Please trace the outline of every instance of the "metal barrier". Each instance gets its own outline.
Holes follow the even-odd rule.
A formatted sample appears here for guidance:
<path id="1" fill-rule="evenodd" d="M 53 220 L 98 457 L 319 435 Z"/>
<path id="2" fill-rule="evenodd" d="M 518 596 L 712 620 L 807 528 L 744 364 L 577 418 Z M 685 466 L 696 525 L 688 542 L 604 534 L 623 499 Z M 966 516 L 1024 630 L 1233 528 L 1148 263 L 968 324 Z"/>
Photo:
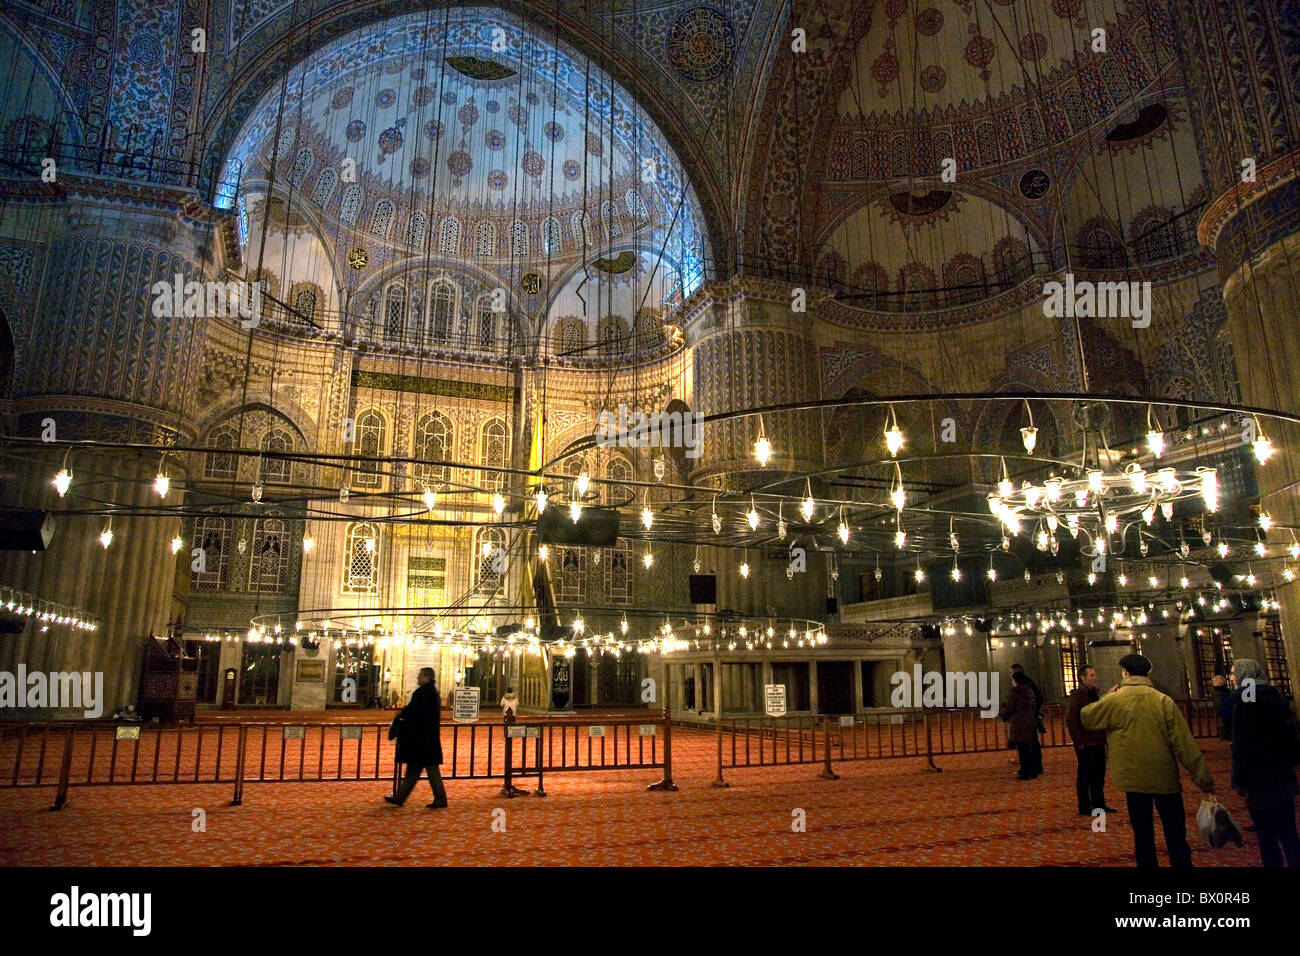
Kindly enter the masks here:
<path id="1" fill-rule="evenodd" d="M 975 708 L 916 708 L 855 715 L 791 715 L 777 718 L 751 716 L 717 720 L 715 727 L 717 746 L 717 775 L 712 785 L 726 788 L 723 770 L 766 766 L 822 763 L 821 779 L 837 779 L 832 763 L 909 757 L 926 759 L 928 771 L 939 772 L 934 756 L 980 753 L 1007 750 L 1005 724 L 995 717 L 985 717 Z M 1211 700 L 1176 701 L 1195 738 L 1217 737 L 1218 715 Z M 1046 704 L 1043 709 L 1043 749 L 1072 746 L 1066 723 L 1066 707 L 1062 704 Z"/>
<path id="2" fill-rule="evenodd" d="M 234 722 L 174 726 L 50 723 L 21 725 L 0 742 L 0 787 L 58 787 L 53 809 L 62 809 L 70 787 L 183 784 L 232 784 L 232 805 L 241 805 L 246 783 L 390 781 L 395 793 L 399 778 L 395 742 L 387 740 L 388 723 Z M 647 789 L 672 790 L 671 729 L 666 712 L 651 719 L 583 720 L 563 719 L 514 723 L 442 723 L 443 780 L 504 778 L 503 795 L 519 795 L 513 779 L 536 774 L 540 796 L 545 773 L 663 768 L 663 778 Z M 533 748 L 514 746 L 519 739 L 537 741 Z"/>

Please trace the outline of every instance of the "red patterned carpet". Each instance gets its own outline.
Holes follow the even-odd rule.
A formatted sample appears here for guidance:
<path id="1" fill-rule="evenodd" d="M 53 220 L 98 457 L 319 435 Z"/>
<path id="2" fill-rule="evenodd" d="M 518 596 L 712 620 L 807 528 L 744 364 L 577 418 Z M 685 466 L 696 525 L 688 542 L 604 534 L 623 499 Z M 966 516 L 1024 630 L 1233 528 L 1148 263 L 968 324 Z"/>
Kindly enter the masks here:
<path id="1" fill-rule="evenodd" d="M 1067 749 L 1045 750 L 1046 774 L 1035 782 L 1017 782 L 1007 751 L 936 758 L 944 773 L 925 773 L 923 758 L 837 763 L 838 781 L 818 780 L 818 765 L 727 770 L 728 789 L 713 788 L 715 737 L 705 732 L 673 730 L 674 777 L 679 793 L 646 792 L 644 786 L 660 777 L 656 770 L 547 775 L 547 797 L 501 798 L 499 780 L 450 781 L 448 810 L 426 810 L 430 791 L 424 780 L 406 806 L 396 809 L 379 800 L 388 787 L 376 782 L 247 784 L 243 806 L 230 807 L 231 787 L 225 784 L 73 787 L 64 811 L 49 812 L 53 788 L 0 789 L 0 864 L 6 865 L 619 865 L 783 865 L 1132 866 L 1131 837 L 1119 795 L 1107 791 L 1116 807 L 1105 833 L 1095 833 L 1075 809 L 1073 753 Z M 1192 820 L 1200 794 L 1185 780 L 1190 837 L 1197 866 L 1258 866 L 1253 833 L 1241 849 L 1208 850 Z M 1224 800 L 1241 826 L 1250 823 L 1241 798 L 1227 791 L 1228 746 L 1217 740 L 1201 741 Z M 806 811 L 807 832 L 791 832 L 794 809 Z M 505 833 L 491 829 L 495 808 L 505 809 Z M 196 807 L 206 812 L 206 832 L 191 829 Z"/>

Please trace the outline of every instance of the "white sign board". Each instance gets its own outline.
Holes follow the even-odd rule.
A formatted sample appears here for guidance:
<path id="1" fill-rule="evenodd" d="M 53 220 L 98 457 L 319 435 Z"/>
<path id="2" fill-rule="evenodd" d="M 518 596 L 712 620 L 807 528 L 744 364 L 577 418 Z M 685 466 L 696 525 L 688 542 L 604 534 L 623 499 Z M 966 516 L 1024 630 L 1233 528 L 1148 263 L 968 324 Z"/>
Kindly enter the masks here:
<path id="1" fill-rule="evenodd" d="M 507 727 L 507 734 L 508 738 L 524 738 L 526 728 L 522 725 L 511 725 Z"/>
<path id="2" fill-rule="evenodd" d="M 524 729 L 526 730 L 525 737 L 529 739 L 540 739 L 540 733 L 541 729 L 540 726 L 528 726 Z"/>
<path id="3" fill-rule="evenodd" d="M 361 739 L 362 735 L 362 727 L 358 726 L 345 726 L 341 728 L 341 739 Z"/>
<path id="4" fill-rule="evenodd" d="M 653 724 L 643 724 L 639 726 L 639 736 L 655 736 L 657 725 Z"/>
<path id="5" fill-rule="evenodd" d="M 765 713 L 769 716 L 778 717 L 787 714 L 786 691 L 786 685 L 781 685 L 765 685 Z"/>
<path id="6" fill-rule="evenodd" d="M 284 726 L 284 739 L 305 739 L 305 727 L 301 726 Z"/>
<path id="7" fill-rule="evenodd" d="M 453 709 L 453 719 L 460 723 L 473 723 L 479 718 L 480 687 L 457 687 L 454 692 Z"/>
<path id="8" fill-rule="evenodd" d="M 138 740 L 140 736 L 140 729 L 137 725 L 136 727 L 119 727 L 115 728 L 115 739 L 121 740 L 126 739 Z"/>
<path id="9" fill-rule="evenodd" d="M 605 727 L 602 725 L 593 725 L 588 728 L 588 737 L 605 737 Z"/>
<path id="10" fill-rule="evenodd" d="M 855 719 L 853 716 L 841 716 L 839 719 L 839 725 L 842 727 L 853 727 Z"/>

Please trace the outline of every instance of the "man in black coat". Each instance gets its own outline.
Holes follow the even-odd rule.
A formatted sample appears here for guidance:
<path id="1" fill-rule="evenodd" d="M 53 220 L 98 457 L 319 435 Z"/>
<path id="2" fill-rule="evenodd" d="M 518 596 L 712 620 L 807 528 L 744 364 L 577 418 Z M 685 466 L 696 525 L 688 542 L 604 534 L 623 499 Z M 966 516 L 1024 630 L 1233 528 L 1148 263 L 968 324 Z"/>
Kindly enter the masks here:
<path id="1" fill-rule="evenodd" d="M 1252 659 L 1238 658 L 1232 667 L 1237 686 L 1232 696 L 1231 744 L 1232 756 L 1231 781 L 1235 790 L 1246 797 L 1247 808 L 1256 828 L 1262 865 L 1282 867 L 1284 856 L 1288 867 L 1300 867 L 1300 835 L 1296 832 L 1295 799 L 1299 789 L 1293 766 L 1300 757 L 1300 741 L 1291 708 L 1280 692 L 1269 683 L 1264 667 Z"/>
<path id="2" fill-rule="evenodd" d="M 1085 666 L 1076 689 L 1069 694 L 1066 713 L 1066 725 L 1074 746 L 1078 763 L 1076 786 L 1079 814 L 1090 816 L 1098 807 L 1108 812 L 1117 812 L 1104 802 L 1104 781 L 1106 765 L 1106 734 L 1101 731 L 1088 731 L 1082 725 L 1080 714 L 1083 707 L 1100 699 L 1097 687 L 1097 673 L 1093 666 Z"/>
<path id="3" fill-rule="evenodd" d="M 407 704 L 397 717 L 397 761 L 407 766 L 396 795 L 383 797 L 386 801 L 399 806 L 403 804 L 418 782 L 422 767 L 427 774 L 435 799 L 427 808 L 443 808 L 447 806 L 447 796 L 439 770 L 443 759 L 440 736 L 441 701 L 435 683 L 435 671 L 425 666 L 418 674 L 418 685 Z"/>

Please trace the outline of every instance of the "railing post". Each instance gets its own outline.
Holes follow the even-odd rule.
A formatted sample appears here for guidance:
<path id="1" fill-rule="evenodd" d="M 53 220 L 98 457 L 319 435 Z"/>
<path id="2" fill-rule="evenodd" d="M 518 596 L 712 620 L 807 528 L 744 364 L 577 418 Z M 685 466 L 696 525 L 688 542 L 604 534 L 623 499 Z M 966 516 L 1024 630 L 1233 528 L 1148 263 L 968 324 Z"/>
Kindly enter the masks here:
<path id="1" fill-rule="evenodd" d="M 60 811 L 66 803 L 69 785 L 74 733 L 75 728 L 69 726 L 64 751 L 61 763 L 59 782 L 54 804 L 50 807 L 51 811 Z"/>
<path id="2" fill-rule="evenodd" d="M 664 745 L 664 775 L 661 781 L 648 786 L 647 790 L 677 791 L 678 787 L 672 782 L 671 733 L 671 720 L 669 707 L 663 707 Z M 717 718 L 721 718 L 720 709 Z"/>
<path id="3" fill-rule="evenodd" d="M 248 726 L 242 722 L 239 726 L 239 733 L 237 745 L 237 755 L 234 788 L 231 805 L 236 806 L 242 805 L 242 801 L 246 760 L 246 750 Z M 178 750 L 180 745 L 178 740 Z"/>
<path id="4" fill-rule="evenodd" d="M 831 751 L 830 720 L 829 716 L 823 716 L 824 754 L 824 764 L 823 771 L 819 774 L 819 778 L 832 780 L 839 779 L 838 775 L 833 772 L 831 762 Z M 814 736 L 815 734 L 815 724 L 814 726 Z"/>
<path id="5" fill-rule="evenodd" d="M 719 713 L 715 718 L 717 745 L 717 778 L 711 783 L 715 787 L 725 788 L 730 786 L 723 778 L 723 726 L 722 715 Z"/>
<path id="6" fill-rule="evenodd" d="M 516 792 L 512 782 L 512 738 L 509 733 L 510 726 L 506 723 L 503 727 L 504 745 L 504 782 L 499 795 L 506 798 L 512 798 L 516 796 Z"/>
<path id="7" fill-rule="evenodd" d="M 542 739 L 539 726 L 539 733 L 536 739 L 535 755 L 538 783 L 536 788 L 533 793 L 534 796 L 543 797 L 547 796 L 544 787 L 543 772 L 542 749 Z M 525 748 L 526 746 L 526 737 L 525 739 Z"/>
<path id="8" fill-rule="evenodd" d="M 923 709 L 922 714 L 925 730 L 927 767 L 924 769 L 928 772 L 942 772 L 942 768 L 937 767 L 934 763 L 933 758 L 933 748 L 931 736 L 931 728 L 929 718 L 929 713 Z"/>

